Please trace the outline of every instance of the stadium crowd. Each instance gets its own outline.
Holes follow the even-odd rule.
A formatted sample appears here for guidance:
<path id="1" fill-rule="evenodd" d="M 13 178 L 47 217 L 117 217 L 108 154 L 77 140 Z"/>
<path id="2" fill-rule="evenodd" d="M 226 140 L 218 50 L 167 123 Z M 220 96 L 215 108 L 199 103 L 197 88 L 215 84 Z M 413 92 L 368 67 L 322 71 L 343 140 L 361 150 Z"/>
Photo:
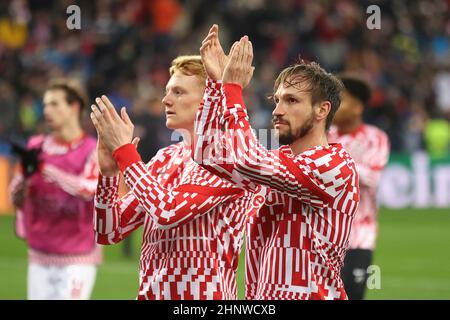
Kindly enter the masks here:
<path id="1" fill-rule="evenodd" d="M 357 73 L 368 79 L 373 87 L 373 94 L 365 115 L 365 120 L 383 129 L 389 136 L 393 152 L 410 152 L 424 148 L 435 154 L 448 154 L 450 134 L 450 0 L 375 1 L 329 0 L 314 1 L 298 0 L 273 1 L 263 0 L 228 0 L 214 1 L 198 0 L 126 1 L 122 0 L 70 1 L 14 0 L 0 3 L 0 153 L 9 153 L 7 139 L 12 133 L 25 137 L 42 129 L 42 94 L 49 80 L 63 76 L 76 78 L 86 85 L 91 98 L 104 94 L 108 95 L 116 106 L 126 106 L 137 125 L 136 135 L 141 137 L 140 151 L 144 158 L 150 158 L 155 150 L 170 143 L 170 135 L 164 126 L 164 110 L 161 101 L 169 75 L 167 71 L 171 60 L 179 54 L 197 54 L 202 38 L 213 22 L 220 25 L 223 45 L 228 49 L 231 40 L 246 34 L 254 41 L 256 75 L 246 93 L 251 119 L 255 128 L 269 128 L 273 103 L 266 97 L 272 93 L 273 76 L 298 57 L 319 62 L 326 69 L 335 72 L 347 71 Z M 81 9 L 81 30 L 69 30 L 66 24 L 69 15 L 65 9 L 75 2 Z M 374 4 L 379 6 L 381 14 L 381 30 L 370 30 L 366 24 L 367 17 L 366 8 Z M 95 133 L 89 120 L 85 123 Z"/>

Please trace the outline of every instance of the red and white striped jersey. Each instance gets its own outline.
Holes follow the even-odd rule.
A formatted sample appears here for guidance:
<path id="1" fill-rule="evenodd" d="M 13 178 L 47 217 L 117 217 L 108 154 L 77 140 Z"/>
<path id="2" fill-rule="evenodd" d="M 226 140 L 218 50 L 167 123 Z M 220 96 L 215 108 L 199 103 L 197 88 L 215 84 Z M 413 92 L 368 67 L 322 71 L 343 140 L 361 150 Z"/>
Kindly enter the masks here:
<path id="1" fill-rule="evenodd" d="M 193 154 L 195 161 L 217 175 L 249 190 L 256 190 L 257 186 L 267 186 L 270 191 L 265 200 L 265 204 L 259 212 L 249 217 L 247 225 L 246 250 L 246 299 L 347 299 L 340 275 L 340 271 L 348 242 L 348 237 L 359 199 L 358 178 L 353 161 L 350 156 L 340 145 L 320 146 L 309 149 L 301 154 L 295 156 L 288 145 L 277 150 L 266 150 L 259 142 L 251 129 L 243 100 L 241 87 L 231 84 L 221 86 L 220 82 L 208 80 L 203 103 L 197 115 L 196 124 L 196 139 Z"/>
<path id="2" fill-rule="evenodd" d="M 190 148 L 182 142 L 160 150 L 154 158 L 145 166 L 135 148 L 131 143 L 120 148 L 113 154 L 124 176 L 125 182 L 131 191 L 122 198 L 118 198 L 119 177 L 100 177 L 95 202 L 95 228 L 98 244 L 116 244 L 139 227 L 144 226 L 140 260 L 140 284 L 138 299 L 171 299 L 176 300 L 237 299 L 236 276 L 239 254 L 242 247 L 246 215 L 260 208 L 258 203 L 253 203 L 254 193 L 243 190 L 201 168 L 191 159 Z"/>
<path id="3" fill-rule="evenodd" d="M 359 176 L 360 186 L 360 202 L 350 235 L 349 244 L 349 249 L 361 249 L 374 250 L 378 231 L 377 219 L 378 211 L 376 195 L 382 171 L 388 162 L 390 145 L 387 135 L 383 131 L 372 125 L 362 124 L 355 132 L 347 134 L 339 134 L 337 127 L 331 126 L 328 137 L 330 142 L 340 143 L 350 154 L 354 159 Z"/>

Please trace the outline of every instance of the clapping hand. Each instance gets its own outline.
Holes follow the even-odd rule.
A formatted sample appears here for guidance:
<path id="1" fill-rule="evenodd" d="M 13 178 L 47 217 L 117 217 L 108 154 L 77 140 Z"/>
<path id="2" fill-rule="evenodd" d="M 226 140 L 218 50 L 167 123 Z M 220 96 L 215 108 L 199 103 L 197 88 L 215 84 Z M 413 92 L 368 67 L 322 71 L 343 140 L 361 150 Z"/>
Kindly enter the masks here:
<path id="1" fill-rule="evenodd" d="M 108 98 L 104 94 L 101 98 L 97 98 L 96 101 L 97 105 L 92 105 L 91 119 L 97 131 L 98 137 L 97 150 L 100 172 L 105 176 L 114 176 L 118 174 L 119 170 L 117 165 L 112 155 L 115 150 L 121 146 L 131 142 L 137 147 L 140 139 L 137 137 L 132 140 L 134 127 L 124 107 L 121 110 L 121 116 L 118 115 L 114 107 Z"/>
<path id="2" fill-rule="evenodd" d="M 235 42 L 230 52 L 228 62 L 224 69 L 223 76 L 223 83 L 232 83 L 237 84 L 244 88 L 248 85 L 253 75 L 254 67 L 252 67 L 253 55 L 253 49 L 252 44 L 249 40 L 247 36 L 243 36 L 239 42 Z"/>
<path id="3" fill-rule="evenodd" d="M 219 30 L 218 25 L 214 24 L 210 29 L 208 34 L 203 41 L 200 50 L 201 55 L 203 64 L 207 73 L 210 78 L 214 80 L 218 80 L 222 78 L 223 72 L 225 67 L 228 62 L 228 58 L 225 54 L 220 43 L 218 34 Z"/>

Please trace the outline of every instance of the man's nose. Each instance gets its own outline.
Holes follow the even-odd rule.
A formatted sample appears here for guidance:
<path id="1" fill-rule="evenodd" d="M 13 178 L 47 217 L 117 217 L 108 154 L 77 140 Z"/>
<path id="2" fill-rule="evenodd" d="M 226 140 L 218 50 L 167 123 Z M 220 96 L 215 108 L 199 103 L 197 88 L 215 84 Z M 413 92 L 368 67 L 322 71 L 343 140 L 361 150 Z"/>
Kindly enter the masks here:
<path id="1" fill-rule="evenodd" d="M 44 106 L 43 111 L 43 115 L 45 116 L 49 114 L 50 113 L 50 109 L 46 106 Z"/>
<path id="2" fill-rule="evenodd" d="M 162 102 L 165 106 L 170 105 L 172 104 L 171 100 L 169 96 L 169 94 L 167 94 L 163 97 Z"/>
<path id="3" fill-rule="evenodd" d="M 278 103 L 275 108 L 272 113 L 272 116 L 283 116 L 285 113 L 285 111 L 281 104 L 282 103 Z"/>

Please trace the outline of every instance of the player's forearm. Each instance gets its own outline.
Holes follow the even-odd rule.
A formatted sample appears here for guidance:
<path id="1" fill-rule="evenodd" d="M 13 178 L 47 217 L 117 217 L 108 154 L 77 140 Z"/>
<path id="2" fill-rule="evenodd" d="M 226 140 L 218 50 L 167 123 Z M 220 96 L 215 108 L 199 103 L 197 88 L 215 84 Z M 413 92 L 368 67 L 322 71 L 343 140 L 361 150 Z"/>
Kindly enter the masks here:
<path id="1" fill-rule="evenodd" d="M 383 134 L 374 144 L 373 142 L 373 147 L 369 149 L 365 152 L 365 156 L 356 163 L 356 166 L 359 177 L 359 181 L 361 185 L 368 187 L 377 187 L 379 183 L 381 176 L 382 172 L 387 164 L 389 159 L 389 143 L 387 139 L 387 136 Z"/>
<path id="2" fill-rule="evenodd" d="M 118 243 L 143 224 L 143 213 L 133 195 L 129 193 L 119 199 L 119 176 L 113 177 L 105 177 L 100 175 L 95 200 L 94 223 L 94 227 L 97 243 L 104 244 L 113 244 Z"/>
<path id="3" fill-rule="evenodd" d="M 26 187 L 24 183 L 24 176 L 21 174 L 17 174 L 12 180 L 8 187 L 8 191 L 9 199 L 12 204 L 17 207 L 21 207 L 22 204 L 23 206 L 23 202 L 25 199 Z M 23 199 L 18 199 L 21 198 Z"/>
<path id="4" fill-rule="evenodd" d="M 280 160 L 277 156 L 277 151 L 269 151 L 260 143 L 251 127 L 245 106 L 241 86 L 234 84 L 223 84 L 224 110 L 223 115 L 226 131 L 226 136 L 223 141 L 228 145 L 225 148 L 228 153 L 226 158 L 242 176 L 254 183 L 262 184 L 270 186 L 276 173 L 275 168 L 280 166 Z M 280 179 L 282 185 L 284 179 Z"/>
<path id="5" fill-rule="evenodd" d="M 53 183 L 59 186 L 63 190 L 69 194 L 75 197 L 81 198 L 84 200 L 89 200 L 93 198 L 96 190 L 97 180 L 97 176 L 87 177 L 80 175 L 76 175 L 68 173 L 52 165 L 48 164 L 44 164 L 42 167 L 42 174 L 44 178 L 48 181 Z"/>
<path id="6" fill-rule="evenodd" d="M 99 176 L 98 181 L 97 189 L 94 202 L 95 207 L 94 216 L 94 229 L 96 233 L 103 234 L 110 234 L 118 229 L 120 218 L 120 207 L 118 199 L 119 180 L 119 176 L 113 177 L 109 177 Z"/>
<path id="7" fill-rule="evenodd" d="M 221 81 L 217 81 L 207 78 L 206 83 L 205 90 L 203 98 L 201 102 L 200 107 L 196 114 L 194 142 L 192 149 L 192 158 L 199 164 L 206 160 L 210 159 L 215 156 L 215 149 L 211 147 L 220 144 L 220 140 L 222 135 L 220 120 L 222 96 L 221 91 L 222 86 Z"/>
<path id="8" fill-rule="evenodd" d="M 244 102 L 241 87 L 235 84 L 223 84 L 224 104 L 224 118 L 227 137 L 225 141 L 230 144 L 226 148 L 231 151 L 231 160 L 236 171 L 245 179 L 255 184 L 263 185 L 303 200 L 322 205 L 322 200 L 330 201 L 331 197 L 326 191 L 324 186 L 319 186 L 323 178 L 319 172 L 312 170 L 308 163 L 315 161 L 311 158 L 307 161 L 307 157 L 317 157 L 315 156 L 295 156 L 291 153 L 287 154 L 280 150 L 267 150 L 259 141 L 251 128 Z M 328 158 L 329 156 L 326 151 L 322 156 Z M 329 169 L 323 168 L 325 176 Z"/>
<path id="9" fill-rule="evenodd" d="M 379 181 L 381 177 L 381 168 L 372 168 L 368 166 L 361 164 L 357 164 L 356 166 L 359 178 L 360 185 L 365 186 L 370 188 L 372 187 L 376 187 L 379 183 Z"/>
<path id="10" fill-rule="evenodd" d="M 162 229 L 167 229 L 174 228 L 189 222 L 206 212 L 206 210 L 198 210 L 204 206 L 209 208 L 211 204 L 211 199 L 195 192 L 196 185 L 191 188 L 177 188 L 171 191 L 163 187 L 149 172 L 133 145 L 129 144 L 120 148 L 114 152 L 114 156 L 124 176 L 126 185 L 129 187 L 130 191 L 158 227 Z M 224 199 L 215 199 L 216 205 Z"/>
<path id="11" fill-rule="evenodd" d="M 195 135 L 193 151 L 193 160 L 212 173 L 231 182 L 239 187 L 250 189 L 256 189 L 257 185 L 240 175 L 235 169 L 233 165 L 236 158 L 234 151 L 231 149 L 232 143 L 229 132 L 222 132 L 222 125 L 224 122 L 223 113 L 224 111 L 222 85 L 221 81 L 216 81 L 208 79 L 206 83 L 205 93 L 199 110 L 196 116 Z"/>

